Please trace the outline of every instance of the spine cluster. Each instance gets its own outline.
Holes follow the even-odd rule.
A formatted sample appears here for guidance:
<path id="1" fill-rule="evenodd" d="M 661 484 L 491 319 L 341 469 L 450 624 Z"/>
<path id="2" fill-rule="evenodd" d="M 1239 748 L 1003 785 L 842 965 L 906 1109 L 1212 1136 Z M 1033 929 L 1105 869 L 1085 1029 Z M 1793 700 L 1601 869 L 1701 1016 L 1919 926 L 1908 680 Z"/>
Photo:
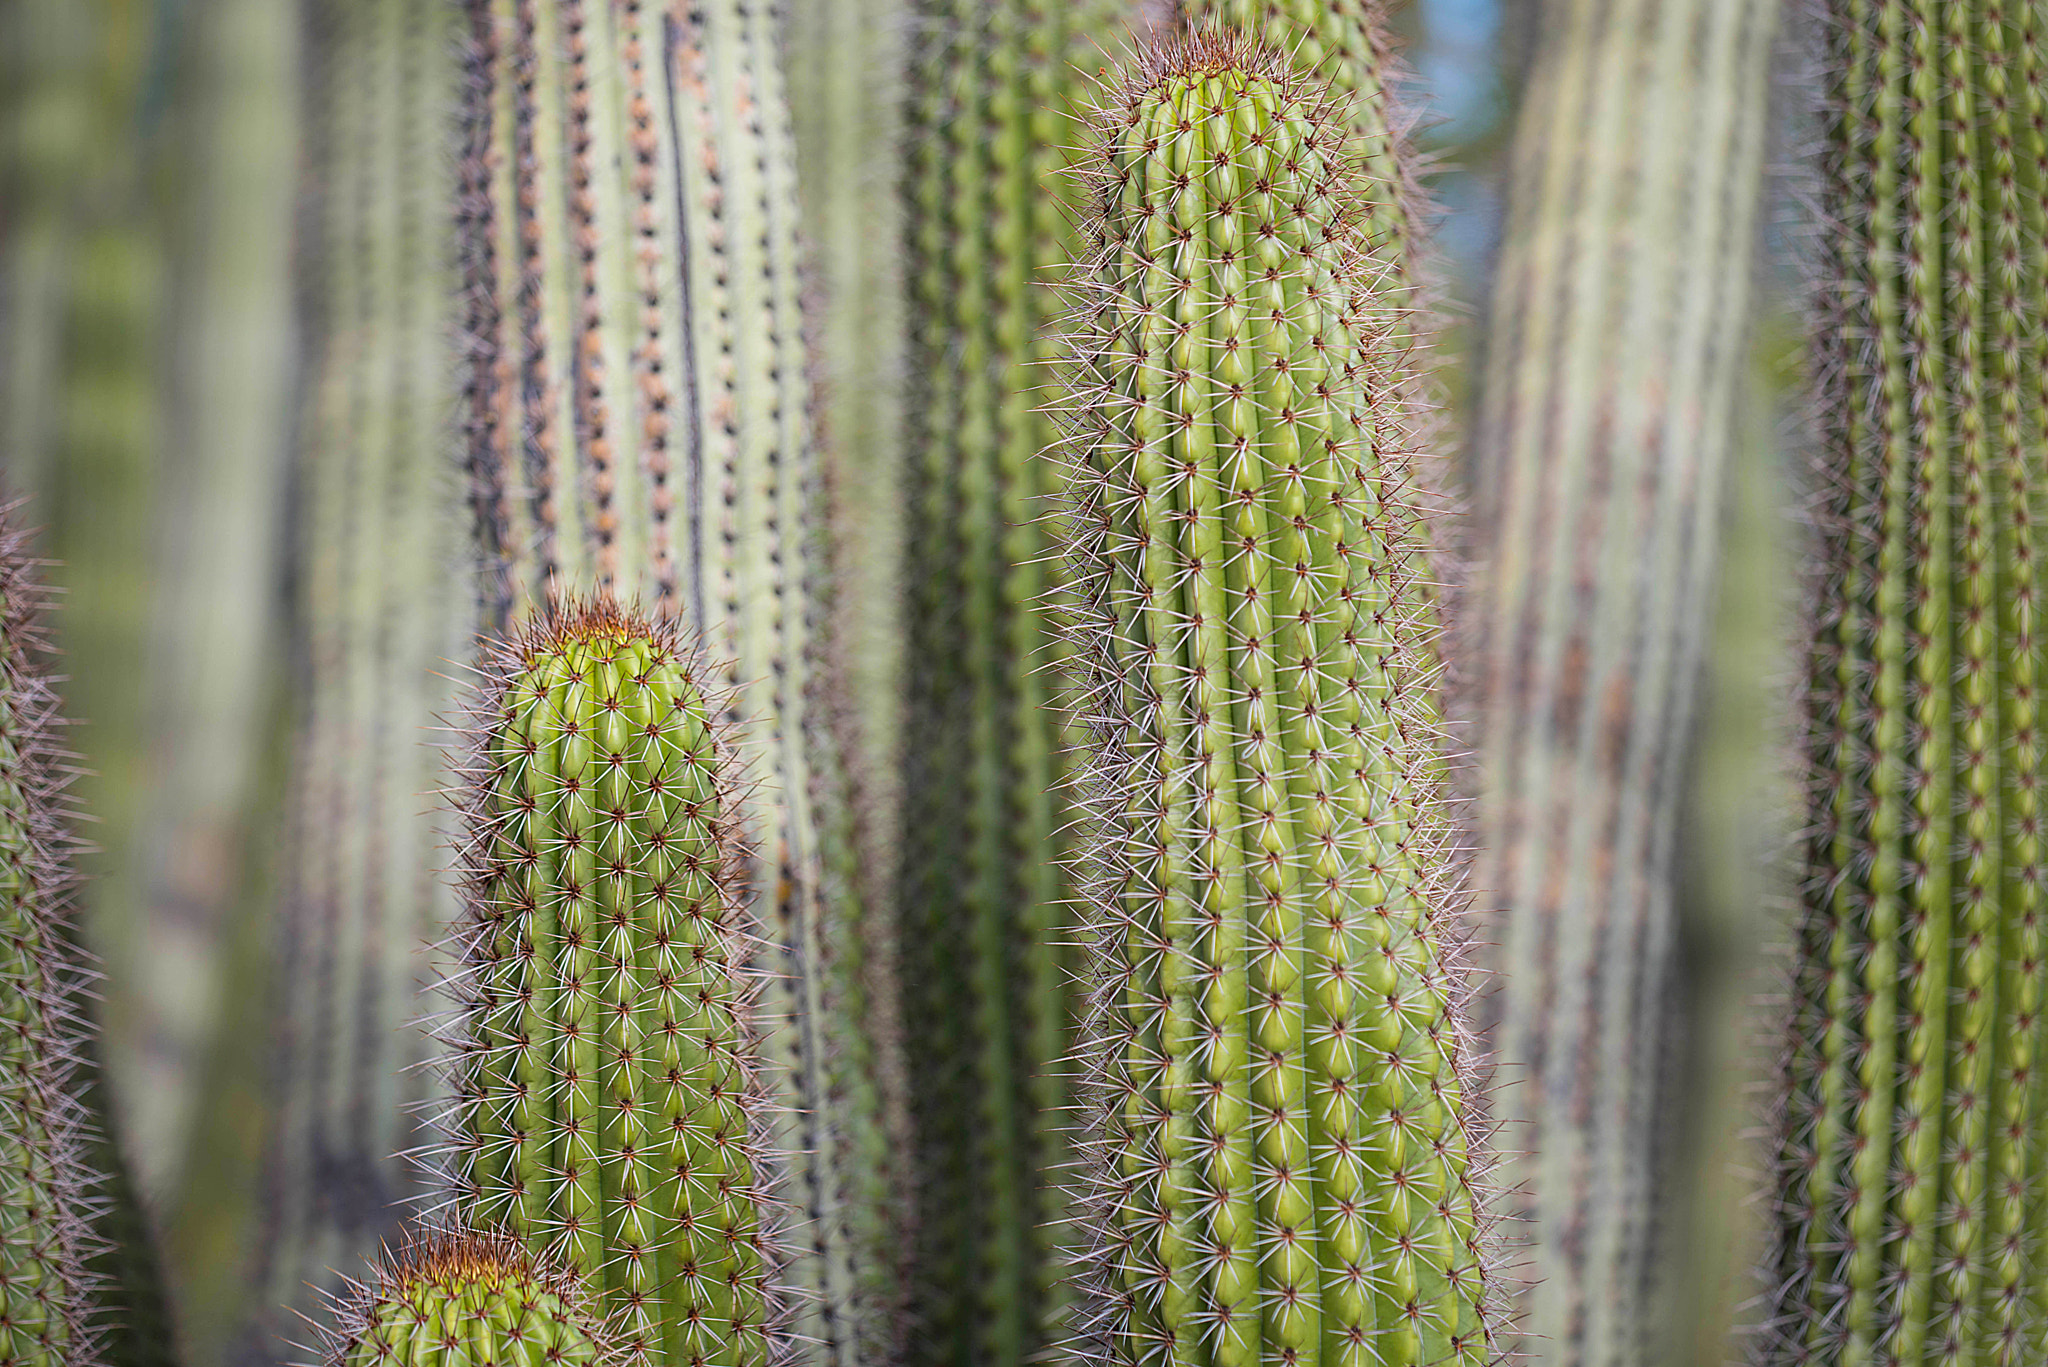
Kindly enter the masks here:
<path id="1" fill-rule="evenodd" d="M 2045 1054 L 2040 711 L 2044 413 L 2048 413 L 2048 266 L 2041 186 L 2048 181 L 2048 83 L 2036 14 L 2023 6 L 1885 2 L 1830 6 L 1829 309 L 1820 319 L 1827 489 L 1809 670 L 1810 827 L 1783 1088 L 1772 1331 L 1760 1353 L 1769 1363 L 2025 1363 L 2039 1360 L 2048 1302 Z"/>
<path id="2" fill-rule="evenodd" d="M 716 711 L 678 634 L 600 602 L 556 608 L 505 646 L 480 706 L 478 749 L 464 783 L 467 869 L 466 1034 L 458 1059 L 464 1119 L 457 1141 L 473 1220 L 561 1250 L 621 1324 L 627 1347 L 669 1367 L 766 1363 L 772 1335 L 768 1214 L 763 1187 L 763 1097 L 756 1068 L 745 910 L 737 895 L 741 860 L 730 825 L 737 800 Z"/>
<path id="3" fill-rule="evenodd" d="M 97 1202 L 87 1157 L 87 1126 L 80 1091 L 87 1025 L 78 1012 L 76 994 L 84 971 L 75 956 L 68 922 L 69 758 L 56 741 L 57 699 L 41 668 L 46 647 L 39 623 L 43 597 L 25 532 L 0 524 L 0 1362 L 13 1367 L 88 1367 L 99 1360 L 95 1281 L 86 1270 Z"/>
<path id="4" fill-rule="evenodd" d="M 1426 605 L 1419 599 L 1409 457 L 1387 409 L 1386 338 L 1371 318 L 1350 133 L 1325 84 L 1297 73 L 1284 55 L 1237 36 L 1199 33 L 1147 53 L 1103 104 L 1090 176 L 1098 254 L 1076 277 L 1080 341 L 1074 402 L 1072 554 L 1095 752 L 1085 786 L 1098 827 L 1087 856 L 1086 906 L 1099 949 L 1099 996 L 1081 1048 L 1095 1102 L 1085 1341 L 1109 1360 L 1136 1363 L 1487 1364 L 1496 1350 L 1476 1165 L 1481 1141 L 1451 924 L 1458 900 L 1437 757 Z"/>
<path id="5" fill-rule="evenodd" d="M 413 1238 L 376 1268 L 369 1281 L 352 1284 L 335 1298 L 333 1326 L 324 1331 L 324 1367 L 605 1367 L 622 1359 L 601 1320 L 585 1305 L 582 1282 L 575 1274 L 534 1253 L 515 1237 L 469 1231 L 433 1231 Z"/>

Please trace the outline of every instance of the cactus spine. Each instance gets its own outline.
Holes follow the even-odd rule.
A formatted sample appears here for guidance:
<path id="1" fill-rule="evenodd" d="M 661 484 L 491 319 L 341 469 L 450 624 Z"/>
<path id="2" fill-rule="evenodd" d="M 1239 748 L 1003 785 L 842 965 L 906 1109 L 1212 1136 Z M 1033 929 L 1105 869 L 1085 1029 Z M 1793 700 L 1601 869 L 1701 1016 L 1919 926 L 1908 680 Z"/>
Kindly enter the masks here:
<path id="1" fill-rule="evenodd" d="M 1771 1363 L 2025 1363 L 2039 1360 L 2048 1302 L 2042 1145 L 2048 1114 L 2042 1069 L 2043 951 L 2039 717 L 2043 414 L 2048 282 L 2041 189 L 2048 181 L 2048 91 L 2037 6 L 1887 3 L 1829 5 L 1828 289 L 1820 322 L 1828 500 L 1819 541 L 1809 668 L 1810 833 L 1785 1065 L 1771 1330 L 1760 1355 Z"/>
<path id="2" fill-rule="evenodd" d="M 1673 1075 L 1674 854 L 1694 699 L 1718 558 L 1722 476 L 1734 441 L 1749 325 L 1748 288 L 1762 170 L 1766 72 L 1776 5 L 1767 0 L 1658 0 L 1618 14 L 1597 3 L 1568 3 L 1543 32 L 1518 130 L 1507 233 L 1488 323 L 1491 336 L 1475 431 L 1475 557 L 1487 562 L 1471 611 L 1479 772 L 1477 886 L 1501 908 L 1492 1047 L 1511 1083 L 1497 1092 L 1514 1159 L 1503 1172 L 1534 1244 L 1518 1349 L 1538 1363 L 1637 1364 L 1659 1358 L 1653 1309 L 1659 1122 L 1689 1082 Z"/>
<path id="3" fill-rule="evenodd" d="M 1099 257 L 1081 271 L 1072 545 L 1097 746 L 1088 786 L 1102 832 L 1090 854 L 1089 907 L 1100 947 L 1100 996 L 1081 1053 L 1095 1068 L 1094 1242 L 1084 1329 L 1113 1362 L 1479 1364 L 1492 1361 L 1494 1328 L 1478 1181 L 1479 1125 L 1464 1058 L 1463 983 L 1450 938 L 1457 895 L 1438 771 L 1425 607 L 1416 596 L 1409 459 L 1382 403 L 1389 386 L 1351 210 L 1354 162 L 1342 110 L 1280 54 L 1233 34 L 1200 33 L 1148 52 L 1103 104 L 1095 163 Z"/>
<path id="4" fill-rule="evenodd" d="M 466 442 L 490 625 L 512 623 L 553 595 L 606 588 L 689 623 L 722 662 L 741 731 L 736 747 L 760 782 L 743 800 L 753 851 L 745 876 L 753 915 L 775 941 L 765 1013 L 778 1095 L 776 1148 L 799 1170 L 789 1196 L 803 1208 L 788 1278 L 804 1290 L 792 1335 L 800 1353 L 843 1363 L 869 1335 L 858 1268 L 880 1264 L 882 1215 L 849 1208 L 871 1199 L 879 1089 L 857 1076 L 873 1059 L 841 1043 L 869 1036 L 868 958 L 853 874 L 827 860 L 852 850 L 836 820 L 840 774 L 817 638 L 823 523 L 800 317 L 793 151 L 775 7 L 746 0 L 472 0 L 462 207 L 469 363 Z"/>
<path id="5" fill-rule="evenodd" d="M 46 651 L 39 622 L 43 596 L 23 532 L 12 526 L 12 508 L 0 528 L 0 1362 L 17 1367 L 89 1367 L 98 1360 L 97 1288 L 86 1272 L 97 1183 L 88 1171 L 80 1086 L 86 1027 L 75 1000 L 83 973 L 72 954 L 67 900 L 70 804 L 65 792 L 71 760 L 56 743 L 57 703 L 38 658 Z"/>
<path id="6" fill-rule="evenodd" d="M 333 1326 L 324 1332 L 323 1367 L 601 1367 L 619 1358 L 602 1322 L 585 1306 L 582 1283 L 573 1272 L 535 1254 L 514 1236 L 466 1231 L 435 1231 L 417 1236 L 379 1263 L 369 1282 L 353 1283 L 335 1299 Z"/>
<path id="7" fill-rule="evenodd" d="M 729 826 L 733 795 L 729 757 L 701 673 L 676 630 L 628 615 L 604 600 L 554 608 L 493 655 L 478 715 L 479 746 L 463 784 L 468 941 L 462 978 L 468 1035 L 458 1055 L 463 1123 L 457 1142 L 473 1220 L 561 1249 L 623 1323 L 628 1347 L 660 1364 L 765 1364 L 771 1335 L 762 1161 L 763 1099 L 756 1076 L 745 912 L 737 897 L 740 854 Z"/>
<path id="8" fill-rule="evenodd" d="M 1046 1342 L 1059 1296 L 1054 1252 L 1063 1227 L 1056 1169 L 1066 1156 L 1060 1060 L 1071 1045 L 1071 955 L 1062 951 L 1069 887 L 1058 862 L 1072 814 L 1061 795 L 1062 756 L 1071 744 L 1054 705 L 1062 647 L 1043 605 L 1058 568 L 1042 519 L 1052 471 L 1037 457 L 1055 435 L 1041 392 L 1056 345 L 1047 326 L 1058 306 L 1044 269 L 1078 251 L 1057 177 L 1078 141 L 1085 69 L 1125 35 L 1117 1 L 916 0 L 909 61 L 906 271 L 911 310 L 905 427 L 908 458 L 901 930 L 904 1028 L 919 1224 L 911 1290 L 918 1340 L 936 1362 L 1016 1363 Z"/>

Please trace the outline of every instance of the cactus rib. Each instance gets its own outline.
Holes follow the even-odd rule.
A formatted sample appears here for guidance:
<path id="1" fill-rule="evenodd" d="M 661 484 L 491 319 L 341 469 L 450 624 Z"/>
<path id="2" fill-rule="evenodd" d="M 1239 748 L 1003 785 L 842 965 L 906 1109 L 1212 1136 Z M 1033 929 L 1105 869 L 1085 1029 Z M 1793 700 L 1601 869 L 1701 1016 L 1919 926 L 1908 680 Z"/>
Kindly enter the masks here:
<path id="1" fill-rule="evenodd" d="M 477 713 L 478 747 L 462 786 L 466 879 L 465 1040 L 455 1059 L 464 1101 L 455 1146 L 472 1218 L 561 1249 L 623 1323 L 628 1348 L 667 1365 L 765 1363 L 774 1331 L 763 1154 L 765 1102 L 756 1066 L 750 952 L 731 817 L 737 798 L 715 699 L 678 631 L 600 600 L 559 605 L 491 653 Z"/>
<path id="2" fill-rule="evenodd" d="M 15 1367 L 89 1367 L 101 1359 L 96 1280 L 88 1273 L 98 1182 L 89 1169 L 86 1113 L 81 1099 L 88 1027 L 77 1003 L 85 972 L 74 951 L 69 909 L 72 810 L 67 790 L 72 760 L 57 742 L 57 698 L 42 669 L 47 648 L 40 621 L 44 597 L 27 541 L 11 507 L 0 509 L 0 1362 Z"/>
<path id="3" fill-rule="evenodd" d="M 1099 257 L 1079 270 L 1072 548 L 1096 741 L 1088 909 L 1101 946 L 1100 997 L 1083 1045 L 1096 1103 L 1088 1332 L 1110 1361 L 1191 1363 L 1482 1364 L 1494 1354 L 1477 1100 L 1468 1087 L 1462 974 L 1452 936 L 1458 897 L 1437 758 L 1426 604 L 1417 597 L 1412 472 L 1392 424 L 1383 330 L 1372 325 L 1355 214 L 1352 146 L 1341 108 L 1279 53 L 1231 33 L 1200 32 L 1148 52 L 1104 101 L 1093 166 Z"/>
<path id="4" fill-rule="evenodd" d="M 1815 565 L 1809 695 L 1810 833 L 1783 1078 L 1771 1323 L 1758 1355 L 1770 1363 L 1969 1362 L 2009 1366 L 2035 1359 L 2048 1313 L 2048 1260 L 2038 1241 L 2048 1095 L 2040 1078 L 2042 974 L 2038 705 L 2044 390 L 2036 370 L 2048 355 L 2048 265 L 2040 193 L 2048 168 L 2040 121 L 2048 105 L 2036 17 L 1990 1 L 1943 6 L 1882 0 L 1829 6 L 1828 307 L 1819 318 L 1827 502 Z"/>

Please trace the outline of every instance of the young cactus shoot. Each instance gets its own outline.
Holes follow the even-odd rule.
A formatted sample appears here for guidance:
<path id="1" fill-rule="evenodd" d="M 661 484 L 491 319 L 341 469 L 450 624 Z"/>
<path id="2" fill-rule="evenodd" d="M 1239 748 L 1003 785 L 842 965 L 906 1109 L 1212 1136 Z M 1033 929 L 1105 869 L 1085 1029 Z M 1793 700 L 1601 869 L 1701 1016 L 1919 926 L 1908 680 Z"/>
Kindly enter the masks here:
<path id="1" fill-rule="evenodd" d="M 736 797 L 703 670 L 676 629 L 599 600 L 554 609 L 499 649 L 487 664 L 475 756 L 465 779 L 468 1037 L 457 1061 L 465 1100 L 458 1142 L 473 1218 L 562 1252 L 620 1324 L 625 1348 L 667 1367 L 764 1364 L 771 1334 L 758 1089 L 751 1018 L 750 943 L 733 883 L 738 853 L 726 814 Z"/>
<path id="2" fill-rule="evenodd" d="M 368 1282 L 350 1284 L 334 1301 L 334 1325 L 324 1333 L 323 1367 L 605 1367 L 619 1358 L 598 1318 L 585 1306 L 582 1285 L 572 1272 L 534 1254 L 515 1236 L 454 1230 L 420 1234 L 382 1262 Z"/>
<path id="3" fill-rule="evenodd" d="M 1082 1047 L 1096 1099 L 1087 1347 L 1112 1362 L 1410 1367 L 1491 1362 L 1494 1334 L 1475 1158 L 1481 1149 L 1450 925 L 1458 901 L 1429 694 L 1433 684 L 1404 433 L 1389 417 L 1386 337 L 1370 321 L 1353 145 L 1341 106 L 1281 54 L 1229 33 L 1196 33 L 1145 54 L 1104 101 L 1092 167 L 1098 257 L 1076 273 L 1078 360 L 1070 461 L 1076 507 L 1070 525 L 1096 749 L 1087 788 L 1099 829 L 1084 872 L 1100 956 L 1100 994 Z"/>

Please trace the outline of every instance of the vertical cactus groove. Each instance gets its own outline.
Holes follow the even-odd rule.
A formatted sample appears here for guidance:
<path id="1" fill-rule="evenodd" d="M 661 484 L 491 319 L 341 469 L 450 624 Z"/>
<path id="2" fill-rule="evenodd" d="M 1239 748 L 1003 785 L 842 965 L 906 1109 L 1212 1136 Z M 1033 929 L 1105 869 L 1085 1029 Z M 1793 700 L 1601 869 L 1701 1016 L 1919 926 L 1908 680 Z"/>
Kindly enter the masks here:
<path id="1" fill-rule="evenodd" d="M 57 743 L 57 700 L 41 668 L 46 647 L 39 619 L 44 595 L 11 508 L 0 511 L 0 754 L 0 1362 L 15 1367 L 88 1367 L 100 1360 L 95 1286 L 86 1270 L 98 1180 L 89 1173 L 81 1088 L 87 1026 L 76 1004 L 84 973 L 74 958 L 68 915 L 71 804 L 65 792 L 74 763 Z"/>
<path id="2" fill-rule="evenodd" d="M 1504 248 L 1490 308 L 1488 357 L 1474 432 L 1475 557 L 1487 565 L 1470 612 L 1479 776 L 1477 889 L 1499 908 L 1491 1043 L 1507 1084 L 1496 1091 L 1513 1161 L 1502 1171 L 1533 1245 L 1519 1348 L 1532 1362 L 1627 1367 L 1657 1359 L 1654 1285 L 1659 1117 L 1684 1083 L 1666 1075 L 1674 925 L 1674 854 L 1693 704 L 1719 551 L 1721 484 L 1740 409 L 1774 5 L 1770 0 L 1650 0 L 1618 6 L 1573 0 L 1546 22 L 1517 131 Z"/>
<path id="3" fill-rule="evenodd" d="M 875 1155 L 876 1088 L 855 1077 L 872 1059 L 838 1042 L 866 1033 L 869 1007 L 856 880 L 827 859 L 851 854 L 836 819 L 841 775 L 816 636 L 823 533 L 799 297 L 794 155 L 775 6 L 756 0 L 471 0 L 462 209 L 467 337 L 467 455 L 488 625 L 518 622 L 553 596 L 607 589 L 695 627 L 722 664 L 740 730 L 736 748 L 761 782 L 744 797 L 750 910 L 775 943 L 764 1015 L 780 1106 L 775 1147 L 797 1171 L 790 1280 L 806 1291 L 795 1308 L 795 1352 L 847 1362 L 865 1332 L 857 1271 L 883 1218 L 846 1210 L 875 1189 L 859 1165 Z"/>
<path id="4" fill-rule="evenodd" d="M 772 1330 L 762 1164 L 764 1100 L 756 1073 L 749 938 L 738 890 L 742 859 L 729 826 L 734 782 L 716 711 L 678 631 L 626 615 L 603 600 L 552 609 L 487 660 L 476 752 L 463 782 L 466 888 L 465 1038 L 456 1055 L 464 1104 L 456 1141 L 472 1219 L 560 1249 L 620 1321 L 629 1348 L 669 1367 L 766 1363 Z"/>
<path id="5" fill-rule="evenodd" d="M 1770 1363 L 2020 1364 L 2039 1360 L 2048 1308 L 2048 1256 L 2041 1244 L 2048 1096 L 2041 1076 L 2043 972 L 2039 717 L 2043 411 L 2047 411 L 2043 187 L 2048 185 L 2042 15 L 2037 5 L 1870 2 L 1828 5 L 1827 291 L 1820 326 L 1826 491 L 1809 656 L 1810 833 L 1783 1085 L 1772 1327 L 1759 1355 Z"/>
<path id="6" fill-rule="evenodd" d="M 621 1358 L 599 1317 L 586 1304 L 583 1283 L 574 1272 L 535 1254 L 513 1236 L 454 1230 L 420 1233 L 379 1263 L 368 1281 L 352 1283 L 334 1298 L 332 1326 L 323 1331 L 322 1367 L 603 1367 Z"/>
<path id="7" fill-rule="evenodd" d="M 909 66 L 906 267 L 911 313 L 906 401 L 907 499 L 903 862 L 900 897 L 904 1030 L 920 1226 L 912 1288 L 917 1337 L 932 1361 L 1013 1364 L 1046 1342 L 1058 1299 L 1055 1249 L 1064 1226 L 1055 1170 L 1066 1154 L 1060 1061 L 1072 1043 L 1065 903 L 1071 894 L 1059 861 L 1071 815 L 1059 793 L 1066 738 L 1054 702 L 1063 650 L 1043 606 L 1058 567 L 1042 518 L 1053 472 L 1038 457 L 1054 436 L 1041 391 L 1056 347 L 1046 326 L 1058 305 L 1045 269 L 1078 253 L 1057 177 L 1078 141 L 1085 76 L 1126 33 L 1115 0 L 915 0 Z"/>
<path id="8" fill-rule="evenodd" d="M 443 187 L 446 124 L 456 92 L 454 0 L 380 0 L 324 5 L 312 14 L 320 65 L 307 112 L 311 172 L 301 262 L 311 355 L 299 444 L 296 687 L 303 698 L 287 802 L 279 964 L 286 1027 L 270 1065 L 279 1113 L 269 1149 L 256 1265 L 261 1313 L 245 1329 L 250 1352 L 270 1352 L 269 1308 L 297 1302 L 392 1236 L 415 1175 L 397 1155 L 415 1142 L 407 1119 L 424 1093 L 425 1034 L 404 1028 L 418 1013 L 419 952 L 454 916 L 433 820 L 419 796 L 437 785 L 440 761 L 428 734 L 454 701 L 444 661 L 467 650 L 471 606 L 460 568 L 460 488 L 446 467 L 447 409 L 456 367 L 446 336 L 452 318 L 453 218 Z"/>
<path id="9" fill-rule="evenodd" d="M 1100 989 L 1080 1055 L 1093 1068 L 1094 1150 L 1084 1343 L 1108 1362 L 1193 1364 L 1487 1364 L 1495 1358 L 1495 1327 L 1477 1163 L 1484 1146 L 1468 1074 L 1464 974 L 1456 959 L 1454 842 L 1440 786 L 1427 606 L 1418 596 L 1411 460 L 1382 400 L 1395 384 L 1358 233 L 1353 143 L 1342 106 L 1280 53 L 1233 34 L 1199 33 L 1148 52 L 1103 102 L 1092 164 L 1099 252 L 1073 279 L 1079 307 L 1071 543 L 1096 756 L 1085 785 L 1100 832 L 1085 856 Z"/>

